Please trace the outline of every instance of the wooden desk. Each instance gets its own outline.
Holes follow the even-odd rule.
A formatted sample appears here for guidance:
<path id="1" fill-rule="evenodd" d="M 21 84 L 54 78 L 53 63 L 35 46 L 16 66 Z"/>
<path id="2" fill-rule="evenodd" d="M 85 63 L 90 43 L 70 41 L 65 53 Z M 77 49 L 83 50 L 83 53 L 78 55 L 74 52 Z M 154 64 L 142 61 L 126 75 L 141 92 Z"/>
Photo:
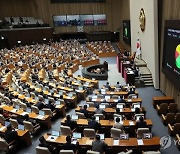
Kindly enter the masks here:
<path id="1" fill-rule="evenodd" d="M 160 105 L 162 103 L 169 103 L 167 104 L 171 103 L 174 103 L 174 98 L 170 96 L 160 96 L 156 97 L 153 97 L 153 105 L 155 109 L 156 107 L 156 105 Z"/>
<path id="2" fill-rule="evenodd" d="M 17 130 L 17 133 L 20 140 L 21 138 L 24 142 L 25 140 L 25 142 L 27 145 L 31 145 L 32 143 L 29 131 L 27 130 Z M 0 125 L 0 129 L 2 129 L 0 132 L 0 134 L 4 135 L 6 130 L 7 130 L 6 126 L 3 126 L 1 123 Z"/>
<path id="3" fill-rule="evenodd" d="M 105 140 L 104 140 L 108 147 L 107 151 L 108 150 L 111 150 L 111 153 L 115 153 L 114 149 L 115 150 L 117 150 L 122 151 L 126 149 L 141 150 L 159 150 L 160 146 L 160 137 L 154 137 L 151 139 L 142 139 L 142 140 L 144 144 L 142 145 L 138 145 L 137 138 L 130 138 L 127 140 L 119 140 L 119 145 L 114 145 L 113 142 L 114 142 L 113 138 L 105 138 Z M 44 137 L 48 143 L 56 146 L 65 144 L 66 142 L 66 136 L 62 136 L 58 137 L 57 138 L 55 141 L 51 141 L 47 140 L 50 135 L 45 134 Z M 92 145 L 93 144 L 87 144 L 88 141 L 90 143 L 94 140 L 87 137 L 83 137 L 80 139 L 78 139 L 79 145 L 81 150 L 82 146 L 83 147 L 87 149 L 91 149 Z"/>
<path id="4" fill-rule="evenodd" d="M 2 109 L 12 114 L 17 114 L 15 115 L 23 116 L 25 113 L 29 115 L 30 118 L 35 119 L 35 120 L 41 122 L 39 123 L 43 123 L 49 128 L 47 129 L 51 128 L 51 121 L 50 116 L 46 115 L 42 118 L 39 118 L 39 114 L 33 113 L 34 112 L 30 113 L 27 113 L 25 112 L 21 109 L 17 111 L 17 109 L 15 112 L 15 108 L 12 107 L 14 106 L 1 105 L 0 108 L 4 108 Z"/>
<path id="5" fill-rule="evenodd" d="M 114 91 L 106 91 L 103 93 L 99 92 L 99 90 L 95 90 L 94 89 L 93 94 L 99 95 L 97 94 L 109 95 L 113 96 L 111 95 L 124 95 L 125 98 L 129 97 L 128 96 L 128 92 L 124 91 L 118 91 L 120 92 Z M 135 92 L 135 93 L 138 97 L 138 92 L 136 91 Z"/>

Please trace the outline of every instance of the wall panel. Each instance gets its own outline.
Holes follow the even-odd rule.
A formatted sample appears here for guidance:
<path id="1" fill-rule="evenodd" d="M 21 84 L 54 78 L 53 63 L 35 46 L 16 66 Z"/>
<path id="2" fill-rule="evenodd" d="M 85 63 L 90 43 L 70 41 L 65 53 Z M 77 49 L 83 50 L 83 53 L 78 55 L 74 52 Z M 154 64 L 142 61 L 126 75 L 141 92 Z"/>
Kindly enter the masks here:
<path id="1" fill-rule="evenodd" d="M 163 6 L 161 12 L 162 10 L 162 18 L 161 23 L 162 21 L 161 33 L 160 31 L 161 37 L 160 55 L 160 78 L 161 80 L 160 85 L 160 89 L 164 94 L 168 95 L 173 96 L 178 104 L 178 108 L 180 111 L 180 100 L 179 93 L 180 95 L 180 90 L 177 89 L 171 82 L 162 72 L 162 62 L 163 50 L 164 32 L 164 21 L 167 20 L 172 20 L 172 19 L 176 20 L 180 20 L 180 10 L 179 12 L 180 5 L 180 1 L 178 0 L 160 0 L 163 1 Z"/>

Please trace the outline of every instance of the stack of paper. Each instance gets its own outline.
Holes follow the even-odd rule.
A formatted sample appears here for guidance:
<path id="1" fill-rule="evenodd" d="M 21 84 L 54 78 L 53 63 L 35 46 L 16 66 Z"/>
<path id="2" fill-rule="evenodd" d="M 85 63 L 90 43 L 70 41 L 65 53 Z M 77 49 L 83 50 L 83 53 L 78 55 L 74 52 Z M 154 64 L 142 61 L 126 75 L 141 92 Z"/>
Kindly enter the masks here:
<path id="1" fill-rule="evenodd" d="M 129 125 L 134 125 L 134 123 L 135 122 L 131 121 L 130 120 Z"/>
<path id="2" fill-rule="evenodd" d="M 92 145 L 92 141 L 94 140 L 87 140 L 86 143 L 86 145 Z"/>
<path id="3" fill-rule="evenodd" d="M 57 136 L 50 136 L 45 140 L 53 142 L 57 139 Z"/>

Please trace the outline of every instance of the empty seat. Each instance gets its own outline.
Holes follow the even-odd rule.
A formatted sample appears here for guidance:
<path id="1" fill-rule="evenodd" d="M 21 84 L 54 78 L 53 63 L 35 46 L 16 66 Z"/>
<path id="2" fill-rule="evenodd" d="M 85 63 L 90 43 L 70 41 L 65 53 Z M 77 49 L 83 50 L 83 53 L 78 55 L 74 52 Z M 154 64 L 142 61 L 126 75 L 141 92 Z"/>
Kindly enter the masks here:
<path id="1" fill-rule="evenodd" d="M 68 126 L 60 126 L 61 134 L 67 136 L 71 136 L 72 132 L 70 127 Z"/>
<path id="2" fill-rule="evenodd" d="M 39 113 L 39 111 L 38 107 L 34 106 L 31 106 L 32 112 L 33 112 L 37 114 Z"/>
<path id="3" fill-rule="evenodd" d="M 164 103 L 160 104 L 160 106 L 158 105 L 156 105 L 156 107 L 158 114 L 162 114 L 166 115 L 168 111 L 168 104 L 167 103 Z"/>
<path id="4" fill-rule="evenodd" d="M 137 137 L 138 139 L 142 139 L 143 138 L 143 134 L 146 133 L 150 133 L 150 132 L 149 128 L 138 128 L 137 131 Z"/>
<path id="5" fill-rule="evenodd" d="M 51 154 L 51 153 L 48 149 L 47 147 L 43 147 L 37 146 L 36 149 L 36 154 Z"/>
<path id="6" fill-rule="evenodd" d="M 95 151 L 88 150 L 86 154 L 101 154 L 99 152 Z"/>
<path id="7" fill-rule="evenodd" d="M 17 145 L 16 141 L 14 141 L 8 144 L 5 139 L 1 138 L 0 139 L 0 151 L 3 151 L 7 153 L 11 151 L 9 150 L 11 150 Z"/>
<path id="8" fill-rule="evenodd" d="M 87 102 L 85 103 L 89 105 L 89 107 L 94 107 L 94 102 Z"/>
<path id="9" fill-rule="evenodd" d="M 74 154 L 74 151 L 72 150 L 60 150 L 59 154 Z"/>
<path id="10" fill-rule="evenodd" d="M 168 108 L 168 112 L 171 113 L 176 113 L 177 109 L 177 104 L 175 103 L 170 103 Z"/>
<path id="11" fill-rule="evenodd" d="M 180 123 L 175 123 L 174 126 L 173 126 L 169 124 L 168 125 L 168 131 L 171 136 L 175 136 L 176 134 L 180 134 Z"/>
<path id="12" fill-rule="evenodd" d="M 91 138 L 95 138 L 95 134 L 96 136 L 95 131 L 94 129 L 87 128 L 86 127 L 83 131 L 84 136 L 87 137 Z"/>
<path id="13" fill-rule="evenodd" d="M 111 137 L 115 139 L 119 139 L 120 138 L 120 134 L 123 134 L 125 132 L 121 130 L 116 128 L 111 128 L 110 133 L 111 133 Z"/>
<path id="14" fill-rule="evenodd" d="M 52 113 L 51 109 L 45 108 L 41 110 L 44 111 L 45 115 L 50 115 L 48 116 L 53 117 L 53 111 Z"/>
<path id="15" fill-rule="evenodd" d="M 21 103 L 20 105 L 20 109 L 21 107 L 25 112 L 27 108 L 27 105 L 25 103 Z"/>
<path id="16" fill-rule="evenodd" d="M 167 113 L 166 117 L 163 113 L 162 116 L 162 120 L 165 125 L 171 124 L 172 126 L 174 123 L 175 117 L 175 113 Z"/>
<path id="17" fill-rule="evenodd" d="M 18 123 L 16 119 L 9 119 L 10 122 L 12 127 L 16 129 L 18 128 Z"/>

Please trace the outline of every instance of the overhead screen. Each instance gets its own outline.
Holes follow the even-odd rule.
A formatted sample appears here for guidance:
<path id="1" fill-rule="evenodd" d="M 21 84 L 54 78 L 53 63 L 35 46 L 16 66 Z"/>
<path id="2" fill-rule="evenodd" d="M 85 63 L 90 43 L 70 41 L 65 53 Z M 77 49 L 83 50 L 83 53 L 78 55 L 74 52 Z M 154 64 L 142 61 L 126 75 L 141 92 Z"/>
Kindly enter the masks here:
<path id="1" fill-rule="evenodd" d="M 80 26 L 93 25 L 97 26 L 95 25 L 106 25 L 107 21 L 106 20 L 106 16 L 107 15 L 103 14 L 89 15 L 91 14 L 87 15 L 67 15 L 53 16 L 53 19 L 54 27 L 61 26 Z"/>
<path id="2" fill-rule="evenodd" d="M 175 86 L 180 89 L 180 21 L 176 21 L 170 20 L 172 21 L 166 21 L 165 25 L 164 38 L 163 58 L 163 61 L 162 66 L 164 74 L 170 79 Z"/>

